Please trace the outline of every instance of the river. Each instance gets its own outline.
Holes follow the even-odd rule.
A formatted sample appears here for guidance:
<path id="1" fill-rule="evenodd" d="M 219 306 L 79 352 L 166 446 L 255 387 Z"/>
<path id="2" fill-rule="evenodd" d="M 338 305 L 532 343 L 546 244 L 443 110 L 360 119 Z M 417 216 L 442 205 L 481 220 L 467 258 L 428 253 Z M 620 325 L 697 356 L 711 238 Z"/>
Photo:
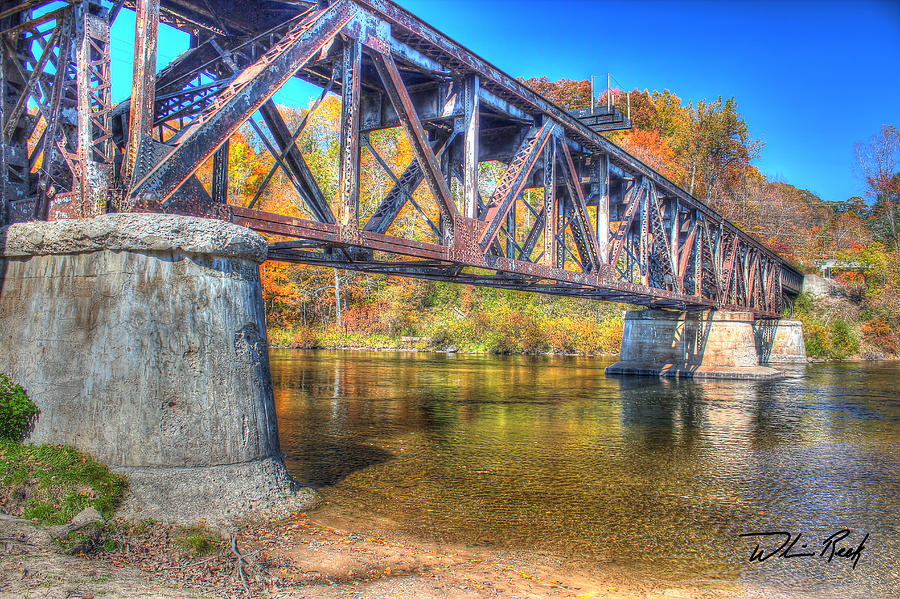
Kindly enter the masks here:
<path id="1" fill-rule="evenodd" d="M 775 382 L 658 380 L 654 378 L 606 378 L 607 358 L 515 357 L 376 352 L 314 352 L 272 350 L 271 360 L 282 447 L 293 476 L 317 489 L 325 500 L 317 516 L 355 530 L 493 550 L 518 551 L 563 560 L 567 567 L 617 573 L 627 579 L 651 579 L 696 588 L 721 588 L 737 596 L 900 597 L 900 363 L 829 363 L 790 367 L 786 378 Z M 802 535 L 788 554 L 815 552 L 815 556 L 773 557 L 761 563 L 748 561 L 759 538 L 740 534 L 778 531 Z M 857 547 L 868 533 L 855 568 L 851 557 L 831 556 L 830 547 Z M 827 546 L 823 541 L 842 528 L 850 531 L 842 541 Z M 760 546 L 775 548 L 783 537 L 771 536 Z"/>

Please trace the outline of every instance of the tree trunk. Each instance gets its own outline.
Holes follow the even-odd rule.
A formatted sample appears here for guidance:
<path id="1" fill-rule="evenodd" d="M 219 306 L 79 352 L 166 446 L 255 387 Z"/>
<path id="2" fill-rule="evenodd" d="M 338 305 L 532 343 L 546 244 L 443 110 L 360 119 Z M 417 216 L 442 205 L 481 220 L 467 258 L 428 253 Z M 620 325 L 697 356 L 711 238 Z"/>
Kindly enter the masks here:
<path id="1" fill-rule="evenodd" d="M 334 268 L 335 294 L 336 316 L 336 321 L 339 328 L 343 328 L 342 321 L 341 303 L 340 288 L 340 282 L 338 270 L 337 268 Z"/>
<path id="2" fill-rule="evenodd" d="M 692 162 L 692 169 L 690 185 L 689 194 L 693 196 L 694 185 L 695 181 L 696 165 L 696 158 L 694 158 Z"/>
<path id="3" fill-rule="evenodd" d="M 895 219 L 895 208 L 894 203 L 889 197 L 887 201 L 888 204 L 889 222 L 891 229 L 891 237 L 893 240 L 894 249 L 898 249 L 898 242 L 897 229 Z"/>

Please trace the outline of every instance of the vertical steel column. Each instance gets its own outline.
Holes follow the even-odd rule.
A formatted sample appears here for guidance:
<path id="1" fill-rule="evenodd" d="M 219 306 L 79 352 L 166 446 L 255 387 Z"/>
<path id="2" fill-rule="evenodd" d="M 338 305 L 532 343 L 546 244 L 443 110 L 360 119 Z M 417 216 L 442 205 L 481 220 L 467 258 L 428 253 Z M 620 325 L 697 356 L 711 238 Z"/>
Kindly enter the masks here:
<path id="1" fill-rule="evenodd" d="M 597 187 L 598 199 L 596 225 L 597 247 L 599 255 L 603 263 L 609 264 L 609 243 L 610 229 L 609 225 L 610 211 L 610 191 L 609 168 L 609 154 L 601 154 L 595 167 L 594 177 L 597 181 Z"/>
<path id="2" fill-rule="evenodd" d="M 680 206 L 677 198 L 671 199 L 673 210 L 671 221 L 672 222 L 670 243 L 669 245 L 671 262 L 677 278 L 677 266 L 679 261 L 680 235 L 681 224 L 680 215 Z M 676 284 L 676 290 L 680 292 L 680 286 Z"/>
<path id="3" fill-rule="evenodd" d="M 641 276 L 641 283 L 644 285 L 649 285 L 649 257 L 650 249 L 649 245 L 650 227 L 650 206 L 651 196 L 655 191 L 651 183 L 644 195 L 641 207 L 641 215 L 639 237 L 639 268 Z"/>
<path id="4" fill-rule="evenodd" d="M 126 188 L 130 188 L 136 164 L 140 156 L 145 139 L 151 137 L 153 124 L 155 117 L 155 93 L 159 16 L 159 0 L 136 0 L 136 26 L 135 35 L 133 87 L 130 108 L 129 141 L 125 159 L 123 178 Z"/>
<path id="5" fill-rule="evenodd" d="M 557 264 L 558 244 L 557 246 L 558 221 L 557 217 L 558 209 L 556 162 L 556 139 L 554 135 L 548 142 L 544 152 L 544 180 L 545 202 L 543 264 L 552 267 Z"/>
<path id="6" fill-rule="evenodd" d="M 784 308 L 784 291 L 783 284 L 784 270 L 779 263 L 779 265 L 775 267 L 775 312 L 781 313 Z M 794 312 L 794 308 L 792 304 L 791 309 L 791 315 L 793 316 Z"/>
<path id="7" fill-rule="evenodd" d="M 480 103 L 479 99 L 480 79 L 477 75 L 472 75 L 466 78 L 464 89 L 465 96 L 464 103 L 464 117 L 465 129 L 463 170 L 464 188 L 464 216 L 471 218 L 477 218 L 479 192 L 478 188 L 479 172 L 479 139 L 480 131 L 479 119 Z"/>
<path id="8" fill-rule="evenodd" d="M 214 203 L 227 204 L 228 198 L 229 172 L 228 174 L 229 161 L 230 140 L 226 140 L 219 148 L 213 156 L 212 175 L 211 196 Z"/>
<path id="9" fill-rule="evenodd" d="M 23 35 L 14 40 L 0 40 L 0 125 L 3 133 L 0 141 L 0 201 L 0 225 L 11 223 L 14 217 L 13 203 L 27 198 L 30 194 L 31 181 L 32 177 L 29 171 L 27 145 L 29 125 L 33 120 L 26 112 L 14 126 L 7 122 L 13 107 L 26 89 L 27 82 L 16 69 L 16 53 L 29 54 Z M 0 20 L 0 29 L 4 30 L 24 22 L 30 17 L 30 10 L 14 13 Z M 0 10 L 7 12 L 20 3 L 16 0 L 0 0 Z"/>
<path id="10" fill-rule="evenodd" d="M 73 125 L 67 123 L 69 132 L 63 126 L 61 116 L 64 101 L 69 110 L 77 113 L 79 98 L 77 87 L 77 74 L 69 66 L 77 61 L 74 55 L 76 48 L 74 8 L 58 23 L 61 33 L 58 48 L 57 71 L 54 75 L 48 107 L 40 111 L 47 125 L 40 145 L 41 167 L 38 172 L 37 197 L 32 214 L 32 218 L 43 218 L 50 212 L 50 202 L 66 194 L 69 206 L 64 208 L 65 199 L 56 206 L 59 212 L 68 211 L 71 216 L 80 216 L 81 197 L 73 198 L 79 195 L 79 184 L 71 167 L 75 162 L 70 158 L 77 152 L 77 134 L 68 139 Z M 34 151 L 36 165 L 38 151 L 36 147 Z M 65 64 L 64 68 L 58 67 Z"/>
<path id="11" fill-rule="evenodd" d="M 5 127 L 7 115 L 6 104 L 7 93 L 6 56 L 7 52 L 5 44 L 0 44 L 0 90 L 0 228 L 11 222 L 10 196 L 13 187 L 9 179 L 8 164 L 8 159 L 7 155 L 10 149 L 5 132 Z M 0 4 L 0 8 L 3 8 L 5 4 Z"/>
<path id="12" fill-rule="evenodd" d="M 562 194 L 557 197 L 557 223 L 556 227 L 557 235 L 556 243 L 557 243 L 556 259 L 555 268 L 564 269 L 569 253 L 566 242 L 566 225 L 571 213 L 571 202 L 569 201 L 568 194 Z"/>
<path id="13" fill-rule="evenodd" d="M 98 0 L 88 0 L 73 6 L 75 29 L 75 73 L 77 104 L 77 149 L 74 157 L 77 165 L 73 185 L 77 200 L 75 205 L 63 206 L 53 210 L 52 217 L 87 217 L 99 214 L 106 211 L 112 185 L 112 146 L 109 113 L 111 109 L 110 44 L 109 22 L 100 14 L 102 7 Z M 47 218 L 50 208 L 48 200 L 42 202 L 40 218 Z"/>
<path id="14" fill-rule="evenodd" d="M 342 94 L 340 180 L 340 224 L 344 226 L 351 225 L 358 228 L 359 222 L 360 144 L 360 111 L 362 45 L 355 39 L 349 38 L 344 42 L 342 65 Z"/>
<path id="15" fill-rule="evenodd" d="M 702 230 L 703 224 L 700 220 L 701 216 L 697 212 L 695 215 L 695 221 L 698 228 L 698 232 L 695 237 L 694 260 L 694 278 L 695 286 L 694 295 L 701 299 L 703 292 L 703 262 L 704 258 L 703 245 L 703 239 L 704 235 Z"/>
<path id="16" fill-rule="evenodd" d="M 514 259 L 517 257 L 516 248 L 516 210 L 518 198 L 515 198 L 509 208 L 506 219 L 506 227 L 508 235 L 507 240 L 507 250 L 506 254 L 508 258 Z"/>
<path id="17" fill-rule="evenodd" d="M 453 168 L 451 157 L 451 152 L 445 150 L 445 152 L 437 154 L 436 158 L 438 159 L 441 173 L 449 188 L 453 178 Z M 439 211 L 438 220 L 438 229 L 440 233 L 438 244 L 446 244 L 448 237 L 452 231 L 452 222 L 448 224 L 446 215 Z M 429 136 L 429 144 L 438 145 L 433 132 Z M 455 206 L 459 209 L 458 201 Z"/>
<path id="18" fill-rule="evenodd" d="M 0 131 L 2 135 L 0 139 L 0 227 L 11 222 L 11 199 L 19 194 L 11 180 L 10 163 L 10 156 L 12 149 L 12 144 L 6 133 L 8 113 L 7 103 L 16 99 L 17 95 L 8 88 L 12 85 L 10 80 L 11 70 L 8 62 L 10 58 L 7 44 L 0 42 Z M 6 30 L 11 24 L 12 18 L 0 19 L 0 27 Z M 10 1 L 1 1 L 0 10 L 6 10 L 10 6 Z"/>

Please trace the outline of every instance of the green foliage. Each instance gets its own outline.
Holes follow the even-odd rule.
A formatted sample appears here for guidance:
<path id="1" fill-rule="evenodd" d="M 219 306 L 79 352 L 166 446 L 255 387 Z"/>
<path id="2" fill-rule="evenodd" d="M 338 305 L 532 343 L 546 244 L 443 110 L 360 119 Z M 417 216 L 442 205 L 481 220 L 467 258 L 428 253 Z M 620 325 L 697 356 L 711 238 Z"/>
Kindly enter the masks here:
<path id="1" fill-rule="evenodd" d="M 31 431 L 38 413 L 38 409 L 21 386 L 12 382 L 7 376 L 0 374 L 0 440 L 19 442 L 23 440 Z"/>
<path id="2" fill-rule="evenodd" d="M 66 446 L 29 446 L 5 441 L 0 443 L 0 500 L 8 512 L 18 513 L 24 517 L 52 524 L 64 524 L 88 506 L 94 507 L 105 517 L 110 517 L 120 502 L 126 486 L 126 477 L 112 473 L 105 465 L 97 462 L 88 455 Z"/>
<path id="3" fill-rule="evenodd" d="M 807 356 L 820 359 L 844 359 L 859 355 L 861 348 L 860 335 L 856 325 L 842 318 L 836 318 L 831 309 L 808 293 L 799 295 L 795 303 L 795 316 L 804 323 L 804 334 Z M 867 320 L 865 313 L 859 313 L 856 320 Z M 860 329 L 865 336 L 869 331 L 864 324 Z M 877 333 L 885 333 L 880 328 Z"/>

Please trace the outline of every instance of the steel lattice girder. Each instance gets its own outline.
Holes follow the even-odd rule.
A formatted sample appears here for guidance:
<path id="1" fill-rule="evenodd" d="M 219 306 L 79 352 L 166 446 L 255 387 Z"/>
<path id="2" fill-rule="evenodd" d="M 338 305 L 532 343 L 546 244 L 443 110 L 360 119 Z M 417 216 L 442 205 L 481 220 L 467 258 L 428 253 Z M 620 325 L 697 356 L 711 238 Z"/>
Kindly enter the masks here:
<path id="1" fill-rule="evenodd" d="M 63 169 L 67 168 L 72 192 L 90 189 L 93 203 L 109 198 L 105 208 L 155 210 L 224 218 L 277 237 L 269 259 L 340 266 L 344 268 L 685 309 L 727 308 L 752 310 L 760 317 L 776 317 L 799 290 L 800 274 L 774 253 L 588 126 L 598 118 L 567 113 L 389 0 L 345 0 L 302 2 L 215 0 L 86 1 L 92 34 L 87 45 L 62 25 L 70 16 L 81 24 L 74 5 L 59 10 L 56 28 L 34 25 L 36 10 L 49 2 L 0 2 L 0 27 L 5 37 L 2 66 L 4 205 L 0 217 L 11 221 L 11 206 L 34 197 L 32 217 L 42 217 L 38 178 L 46 188 L 47 170 L 38 174 L 19 158 L 36 123 L 20 106 L 37 81 L 40 115 L 57 144 L 42 142 L 44 154 L 62 143 Z M 338 199 L 330 205 L 296 144 L 303 126 L 292 132 L 270 98 L 295 75 L 342 96 Z M 266 183 L 279 168 L 294 187 L 308 219 L 253 209 L 264 189 L 260 188 L 249 208 L 227 204 L 228 139 L 245 122 L 255 129 L 275 161 Z M 135 46 L 134 98 L 111 108 L 108 97 L 108 24 L 122 7 L 137 11 L 140 42 Z M 79 42 L 91 52 L 58 72 L 74 76 L 72 97 L 89 98 L 92 116 L 70 124 L 59 113 L 67 94 L 42 71 L 47 64 L 76 54 Z M 366 175 L 359 167 L 364 146 L 394 183 L 370 218 L 361 220 L 359 197 Z M 403 172 L 394 173 L 368 138 L 371 132 L 401 126 L 416 156 Z M 191 33 L 191 49 L 156 74 L 156 32 L 160 21 Z M 437 240 L 429 243 L 389 233 L 407 203 L 426 219 Z M 487 160 L 507 163 L 507 169 L 491 197 L 482 197 L 478 188 L 479 165 Z M 214 177 L 208 191 L 193 174 L 212 156 Z M 32 56 L 27 32 L 40 33 L 45 48 L 72 47 Z M 423 182 L 433 197 L 427 206 L 412 196 Z M 112 172 L 108 146 L 112 145 L 118 170 Z"/>

